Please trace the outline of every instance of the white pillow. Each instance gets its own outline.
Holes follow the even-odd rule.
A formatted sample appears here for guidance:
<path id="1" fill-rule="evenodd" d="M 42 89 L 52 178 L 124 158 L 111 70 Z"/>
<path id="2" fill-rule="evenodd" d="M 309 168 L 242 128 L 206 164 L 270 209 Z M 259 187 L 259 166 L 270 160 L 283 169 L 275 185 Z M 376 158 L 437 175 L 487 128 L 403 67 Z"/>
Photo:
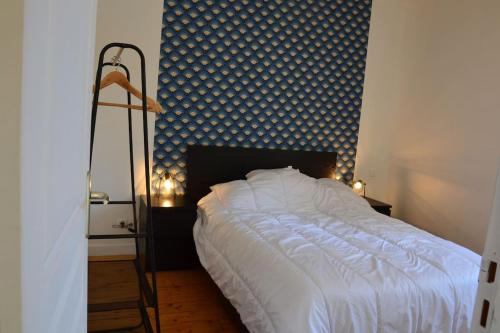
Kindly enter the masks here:
<path id="1" fill-rule="evenodd" d="M 210 187 L 213 192 L 221 203 L 227 208 L 236 209 L 252 210 L 256 210 L 256 207 L 253 192 L 247 181 L 241 180 L 236 180 L 229 182 L 215 185 Z"/>
<path id="2" fill-rule="evenodd" d="M 280 210 L 287 209 L 287 204 L 285 200 L 285 192 L 281 178 L 281 174 L 293 173 L 297 172 L 294 169 L 284 169 L 254 170 L 247 175 L 247 181 L 253 190 L 255 197 L 255 202 L 258 209 L 266 211 L 273 210 Z"/>
<path id="3" fill-rule="evenodd" d="M 285 196 L 288 206 L 291 210 L 304 209 L 310 209 L 314 208 L 314 204 L 313 197 L 317 191 L 317 180 L 313 178 L 301 173 L 295 174 L 282 174 L 281 177 L 284 188 Z"/>
<path id="4" fill-rule="evenodd" d="M 260 176 L 267 176 L 279 174 L 297 174 L 301 172 L 297 169 L 295 169 L 290 166 L 289 166 L 285 168 L 267 169 L 258 169 L 251 171 L 250 172 L 246 174 L 246 178 L 249 179 Z"/>
<path id="5" fill-rule="evenodd" d="M 288 168 L 261 170 L 255 170 L 247 174 L 248 182 L 254 191 L 256 205 L 259 209 L 266 210 L 293 210 L 301 208 L 310 208 L 314 206 L 312 198 L 316 190 L 316 179 L 312 178 L 300 173 L 298 169 Z"/>
<path id="6" fill-rule="evenodd" d="M 325 178 L 318 180 L 300 173 L 297 169 L 284 168 L 280 169 L 255 170 L 247 174 L 248 180 L 237 180 L 212 186 L 212 193 L 200 200 L 199 205 L 203 208 L 208 202 L 212 202 L 221 208 L 230 209 L 256 211 L 293 211 L 306 209 L 318 209 L 322 211 L 329 211 L 348 208 L 370 207 L 368 202 L 353 192 L 351 188 L 336 180 Z"/>

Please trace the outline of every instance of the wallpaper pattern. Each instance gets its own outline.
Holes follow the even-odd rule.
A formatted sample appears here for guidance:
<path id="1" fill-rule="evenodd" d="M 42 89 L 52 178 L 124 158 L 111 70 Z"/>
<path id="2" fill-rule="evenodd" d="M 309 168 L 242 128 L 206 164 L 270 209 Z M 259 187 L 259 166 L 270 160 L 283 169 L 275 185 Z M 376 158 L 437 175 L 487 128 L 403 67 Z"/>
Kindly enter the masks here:
<path id="1" fill-rule="evenodd" d="M 325 151 L 338 151 L 337 174 L 347 181 L 352 179 L 355 160 L 358 128 L 361 108 L 371 6 L 371 0 L 189 0 L 183 1 L 165 0 L 164 7 L 158 92 L 158 98 L 165 112 L 157 116 L 155 126 L 154 167 L 156 172 L 166 168 L 175 174 L 180 183 L 185 181 L 185 148 L 189 144 Z"/>

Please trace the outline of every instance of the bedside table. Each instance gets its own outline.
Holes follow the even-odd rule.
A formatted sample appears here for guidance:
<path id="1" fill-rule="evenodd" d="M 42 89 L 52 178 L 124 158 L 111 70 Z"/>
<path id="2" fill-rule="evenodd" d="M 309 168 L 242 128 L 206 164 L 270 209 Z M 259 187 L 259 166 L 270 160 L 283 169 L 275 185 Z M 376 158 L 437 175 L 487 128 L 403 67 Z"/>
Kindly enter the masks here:
<path id="1" fill-rule="evenodd" d="M 378 212 L 385 215 L 389 216 L 391 215 L 391 211 L 392 205 L 367 197 L 364 197 L 365 200 L 367 200 L 371 207 L 375 209 Z"/>
<path id="2" fill-rule="evenodd" d="M 151 196 L 152 210 L 152 221 L 154 236 L 154 250 L 157 270 L 166 270 L 187 269 L 196 267 L 200 265 L 196 251 L 193 236 L 193 227 L 197 217 L 197 206 L 184 196 L 177 196 L 173 199 L 158 198 L 155 196 Z M 140 217 L 141 229 L 145 227 L 146 205 L 146 200 L 145 196 L 141 196 L 140 205 Z M 146 258 L 149 258 L 149 247 L 146 245 Z M 146 259 L 146 264 L 150 261 Z M 145 268 L 149 271 L 149 266 Z"/>

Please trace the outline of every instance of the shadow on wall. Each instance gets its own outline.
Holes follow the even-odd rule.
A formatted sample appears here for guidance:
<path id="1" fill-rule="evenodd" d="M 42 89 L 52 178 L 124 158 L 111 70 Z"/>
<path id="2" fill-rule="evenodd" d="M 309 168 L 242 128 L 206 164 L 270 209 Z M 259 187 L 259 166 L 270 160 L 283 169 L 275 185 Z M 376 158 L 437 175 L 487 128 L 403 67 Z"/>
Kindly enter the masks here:
<path id="1" fill-rule="evenodd" d="M 406 159 L 393 159 L 390 168 L 391 178 L 389 182 L 389 197 L 394 206 L 393 216 L 438 236 L 462 245 L 478 253 L 482 252 L 487 228 L 487 224 L 479 221 L 487 221 L 489 210 L 477 211 L 477 206 L 471 203 L 480 190 L 477 184 L 471 184 L 472 177 L 467 177 L 467 162 L 460 166 L 437 162 L 432 159 L 428 161 L 422 159 L 417 161 Z M 448 171 L 454 168 L 463 176 L 457 178 L 456 173 L 452 176 Z"/>

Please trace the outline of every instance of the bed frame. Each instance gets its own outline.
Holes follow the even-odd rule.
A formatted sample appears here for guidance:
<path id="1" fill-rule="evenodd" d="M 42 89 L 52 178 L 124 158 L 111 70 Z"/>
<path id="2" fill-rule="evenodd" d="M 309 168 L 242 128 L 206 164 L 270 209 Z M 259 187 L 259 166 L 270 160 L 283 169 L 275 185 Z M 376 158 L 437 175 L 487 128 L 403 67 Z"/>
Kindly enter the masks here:
<path id="1" fill-rule="evenodd" d="M 187 180 L 186 193 L 194 203 L 210 192 L 209 186 L 239 179 L 245 179 L 245 175 L 249 172 L 256 169 L 264 169 L 283 168 L 289 166 L 299 169 L 302 173 L 315 178 L 329 178 L 334 174 L 337 156 L 337 152 L 320 152 L 289 150 L 260 149 L 189 145 L 187 149 Z"/>

